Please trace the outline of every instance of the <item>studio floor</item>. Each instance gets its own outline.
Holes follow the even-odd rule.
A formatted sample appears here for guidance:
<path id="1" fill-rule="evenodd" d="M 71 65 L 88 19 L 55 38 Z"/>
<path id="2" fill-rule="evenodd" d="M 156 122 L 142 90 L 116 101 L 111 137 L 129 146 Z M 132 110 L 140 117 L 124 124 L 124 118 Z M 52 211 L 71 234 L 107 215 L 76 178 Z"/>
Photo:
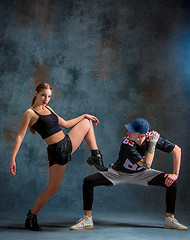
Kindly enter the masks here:
<path id="1" fill-rule="evenodd" d="M 0 240 L 33 240 L 44 239 L 48 240 L 52 239 L 61 240 L 66 239 L 75 240 L 79 239 L 102 240 L 106 239 L 113 240 L 111 239 L 126 240 L 134 240 L 139 239 L 143 240 L 148 239 L 159 239 L 176 240 L 174 239 L 181 240 L 190 239 L 190 230 L 185 231 L 164 229 L 163 226 L 164 217 L 160 214 L 142 213 L 121 213 L 107 212 L 106 214 L 102 213 L 94 213 L 94 228 L 89 230 L 72 231 L 68 228 L 75 223 L 82 215 L 78 213 L 76 214 L 66 213 L 55 210 L 47 213 L 41 213 L 38 221 L 42 228 L 42 231 L 38 232 L 29 231 L 24 229 L 25 214 L 14 212 L 11 214 L 1 212 L 0 225 Z M 189 215 L 181 214 L 178 218 L 182 223 L 189 227 Z"/>

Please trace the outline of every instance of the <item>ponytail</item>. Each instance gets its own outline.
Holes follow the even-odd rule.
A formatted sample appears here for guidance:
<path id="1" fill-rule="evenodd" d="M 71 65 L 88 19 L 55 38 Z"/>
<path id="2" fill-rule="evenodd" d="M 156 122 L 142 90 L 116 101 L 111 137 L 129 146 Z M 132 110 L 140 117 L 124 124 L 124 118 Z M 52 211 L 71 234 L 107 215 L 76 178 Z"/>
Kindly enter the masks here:
<path id="1" fill-rule="evenodd" d="M 36 97 L 35 95 L 32 99 L 31 104 L 31 106 L 33 106 L 35 102 Z"/>

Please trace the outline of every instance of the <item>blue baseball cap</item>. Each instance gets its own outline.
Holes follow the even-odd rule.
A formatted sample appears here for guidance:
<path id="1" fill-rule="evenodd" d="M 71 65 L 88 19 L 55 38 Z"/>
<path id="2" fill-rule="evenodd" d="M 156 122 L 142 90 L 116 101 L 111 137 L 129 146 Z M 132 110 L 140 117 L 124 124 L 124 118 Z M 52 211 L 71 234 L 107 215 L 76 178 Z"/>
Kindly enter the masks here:
<path id="1" fill-rule="evenodd" d="M 132 123 L 128 124 L 125 125 L 125 126 L 128 131 L 128 132 L 133 133 L 134 133 L 138 132 L 142 134 L 146 134 L 150 129 L 150 125 L 147 120 L 146 120 L 142 118 L 139 118 L 135 119 Z"/>

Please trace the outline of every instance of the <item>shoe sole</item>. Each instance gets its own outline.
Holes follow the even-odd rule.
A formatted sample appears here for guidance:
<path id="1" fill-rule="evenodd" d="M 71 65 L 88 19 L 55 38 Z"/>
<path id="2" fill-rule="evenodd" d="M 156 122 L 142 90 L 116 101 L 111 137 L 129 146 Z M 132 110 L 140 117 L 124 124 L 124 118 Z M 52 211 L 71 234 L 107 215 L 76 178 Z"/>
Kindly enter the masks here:
<path id="1" fill-rule="evenodd" d="M 94 227 L 92 226 L 86 226 L 88 227 L 76 228 L 72 228 L 71 226 L 70 230 L 79 230 L 92 229 Z"/>
<path id="2" fill-rule="evenodd" d="M 165 229 L 169 229 L 180 230 L 188 230 L 188 228 L 178 228 L 170 227 L 166 227 L 164 226 Z"/>
<path id="3" fill-rule="evenodd" d="M 36 230 L 29 228 L 25 228 L 26 230 L 33 231 L 43 231 L 40 229 L 41 230 Z"/>

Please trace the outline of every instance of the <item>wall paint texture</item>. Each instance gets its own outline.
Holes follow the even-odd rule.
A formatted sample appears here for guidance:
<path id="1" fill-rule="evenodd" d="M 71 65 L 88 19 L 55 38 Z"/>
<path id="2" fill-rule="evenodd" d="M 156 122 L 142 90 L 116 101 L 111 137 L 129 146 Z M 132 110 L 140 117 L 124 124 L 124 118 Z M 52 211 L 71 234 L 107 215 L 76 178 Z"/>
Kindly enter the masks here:
<path id="1" fill-rule="evenodd" d="M 24 112 L 29 108 L 36 86 L 40 82 L 49 82 L 53 88 L 53 94 L 50 106 L 62 117 L 67 120 L 85 113 L 95 114 L 101 122 L 95 129 L 98 145 L 104 157 L 105 166 L 117 160 L 121 140 L 126 133 L 123 125 L 137 117 L 144 117 L 150 122 L 152 129 L 156 130 L 164 137 L 174 142 L 182 148 L 182 161 L 177 202 L 177 207 L 184 210 L 189 208 L 190 191 L 187 186 L 189 179 L 189 145 L 188 141 L 189 133 L 189 103 L 190 99 L 189 68 L 189 49 L 190 32 L 188 28 L 189 22 L 189 1 L 165 0 L 98 0 L 94 1 L 86 0 L 73 1 L 69 0 L 21 0 L 17 1 L 3 0 L 1 4 L 0 15 L 0 30 L 1 34 L 0 43 L 0 85 L 1 89 L 0 104 L 1 119 L 0 124 L 0 159 L 1 163 L 0 174 L 0 210 L 25 209 L 31 208 L 36 198 L 47 187 L 48 171 L 46 145 L 39 135 L 32 135 L 28 130 L 17 157 L 17 174 L 15 178 L 11 176 L 8 169 L 13 144 Z M 111 188 L 100 187 L 95 190 L 94 209 L 100 210 L 135 211 L 146 207 L 149 202 L 148 211 L 164 211 L 164 189 L 156 188 L 151 189 L 137 186 L 127 185 Z M 82 143 L 77 152 L 73 154 L 73 160 L 68 164 L 62 185 L 57 194 L 53 196 L 43 210 L 54 208 L 78 210 L 82 208 L 82 182 L 84 177 L 96 170 L 88 166 L 85 162 L 90 153 L 86 143 Z M 157 151 L 153 167 L 168 172 L 172 172 L 172 154 L 168 154 Z"/>

